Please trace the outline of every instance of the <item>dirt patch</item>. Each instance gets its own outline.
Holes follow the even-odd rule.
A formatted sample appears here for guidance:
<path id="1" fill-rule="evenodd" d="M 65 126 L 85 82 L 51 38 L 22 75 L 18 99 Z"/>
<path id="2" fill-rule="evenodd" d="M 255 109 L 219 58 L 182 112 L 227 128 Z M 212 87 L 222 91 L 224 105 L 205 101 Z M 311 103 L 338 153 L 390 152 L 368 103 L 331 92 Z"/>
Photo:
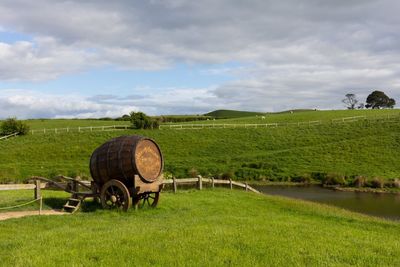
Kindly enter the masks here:
<path id="1" fill-rule="evenodd" d="M 60 215 L 71 214 L 57 210 L 44 210 L 40 212 L 42 213 L 40 214 L 39 215 L 39 211 L 20 211 L 10 212 L 0 213 L 0 221 L 9 219 L 14 218 L 18 218 L 27 216 L 44 215 Z"/>

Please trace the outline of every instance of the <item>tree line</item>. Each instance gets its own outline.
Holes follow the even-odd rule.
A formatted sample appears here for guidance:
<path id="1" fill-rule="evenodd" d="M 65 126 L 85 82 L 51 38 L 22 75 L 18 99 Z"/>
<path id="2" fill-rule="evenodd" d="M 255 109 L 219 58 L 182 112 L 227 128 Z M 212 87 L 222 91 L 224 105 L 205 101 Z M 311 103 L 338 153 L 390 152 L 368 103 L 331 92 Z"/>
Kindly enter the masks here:
<path id="1" fill-rule="evenodd" d="M 395 108 L 393 107 L 397 104 L 396 103 L 395 99 L 391 98 L 384 93 L 384 92 L 376 90 L 369 94 L 366 100 L 366 104 L 359 102 L 355 94 L 351 93 L 346 94 L 344 99 L 341 101 L 346 105 L 347 109 L 358 109 L 369 108 L 373 109 L 390 108 Z"/>

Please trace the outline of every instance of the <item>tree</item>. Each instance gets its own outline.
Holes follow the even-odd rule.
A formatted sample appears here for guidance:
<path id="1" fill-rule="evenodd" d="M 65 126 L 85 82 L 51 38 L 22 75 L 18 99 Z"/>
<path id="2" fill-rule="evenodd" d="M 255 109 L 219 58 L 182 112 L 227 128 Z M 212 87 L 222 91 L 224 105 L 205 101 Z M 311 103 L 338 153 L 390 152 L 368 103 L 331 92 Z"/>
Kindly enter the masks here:
<path id="1" fill-rule="evenodd" d="M 393 98 L 389 98 L 384 92 L 380 91 L 373 91 L 367 98 L 365 107 L 368 108 L 376 109 L 385 108 L 393 108 L 396 103 L 394 99 Z"/>
<path id="2" fill-rule="evenodd" d="M 356 108 L 355 107 L 358 102 L 357 98 L 356 100 L 356 95 L 351 93 L 349 93 L 345 95 L 346 98 L 341 101 L 345 104 L 346 104 L 347 108 L 352 110 Z"/>
<path id="3" fill-rule="evenodd" d="M 145 114 L 146 113 L 140 112 L 131 112 L 130 114 L 130 118 L 134 129 L 151 129 L 158 128 L 159 125 L 157 120 L 155 120 Z"/>
<path id="4" fill-rule="evenodd" d="M 394 108 L 395 104 L 396 106 L 396 101 L 392 98 L 390 98 L 388 104 L 388 108 Z"/>
<path id="5" fill-rule="evenodd" d="M 0 129 L 0 133 L 3 135 L 7 135 L 15 133 L 17 133 L 20 135 L 24 135 L 28 133 L 29 131 L 29 126 L 25 123 L 16 119 L 17 118 L 8 118 L 1 124 Z"/>

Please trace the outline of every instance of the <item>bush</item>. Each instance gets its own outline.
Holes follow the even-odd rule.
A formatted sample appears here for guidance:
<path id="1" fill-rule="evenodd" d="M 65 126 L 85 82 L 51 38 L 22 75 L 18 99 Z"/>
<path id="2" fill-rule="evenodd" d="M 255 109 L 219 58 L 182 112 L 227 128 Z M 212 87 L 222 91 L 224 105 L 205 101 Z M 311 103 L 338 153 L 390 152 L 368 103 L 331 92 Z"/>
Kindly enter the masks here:
<path id="1" fill-rule="evenodd" d="M 304 174 L 302 175 L 301 175 L 290 177 L 290 181 L 292 182 L 299 183 L 303 183 L 307 184 L 311 183 L 312 179 L 310 174 Z"/>
<path id="2" fill-rule="evenodd" d="M 233 171 L 228 171 L 223 173 L 222 172 L 221 178 L 225 180 L 228 180 L 233 178 L 234 176 L 234 175 Z"/>
<path id="3" fill-rule="evenodd" d="M 345 185 L 346 183 L 345 177 L 342 175 L 331 173 L 329 174 L 327 174 L 325 178 L 322 181 L 323 184 L 326 185 Z"/>
<path id="4" fill-rule="evenodd" d="M 200 173 L 196 170 L 198 169 L 192 168 L 189 170 L 188 169 L 188 173 L 189 177 L 194 178 L 196 178 L 199 174 Z"/>
<path id="5" fill-rule="evenodd" d="M 142 112 L 131 112 L 130 115 L 130 119 L 132 123 L 134 129 L 157 129 L 159 125 L 159 123 L 158 121 L 153 119 Z"/>
<path id="6" fill-rule="evenodd" d="M 353 186 L 358 187 L 363 187 L 365 186 L 367 181 L 365 177 L 361 176 L 357 176 L 353 181 Z"/>
<path id="7" fill-rule="evenodd" d="M 17 132 L 20 135 L 26 135 L 29 131 L 29 126 L 25 123 L 16 119 L 17 118 L 8 118 L 2 123 L 0 129 L 0 133 L 3 135 L 9 135 Z"/>
<path id="8" fill-rule="evenodd" d="M 384 181 L 380 178 L 376 178 L 378 177 L 374 178 L 369 182 L 369 186 L 373 188 L 383 188 L 384 186 Z"/>

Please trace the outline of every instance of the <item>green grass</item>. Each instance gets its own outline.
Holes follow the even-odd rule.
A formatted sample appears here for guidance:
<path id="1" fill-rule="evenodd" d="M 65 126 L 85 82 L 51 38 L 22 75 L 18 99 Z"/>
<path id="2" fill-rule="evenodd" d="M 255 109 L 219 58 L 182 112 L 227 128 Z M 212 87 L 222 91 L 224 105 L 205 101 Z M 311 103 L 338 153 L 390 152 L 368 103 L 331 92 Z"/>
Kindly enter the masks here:
<path id="1" fill-rule="evenodd" d="M 353 124 L 335 126 L 324 126 L 266 129 L 212 129 L 193 131 L 175 131 L 171 130 L 153 131 L 133 131 L 86 133 L 76 133 L 53 135 L 38 135 L 14 138 L 0 143 L 0 177 L 7 178 L 20 179 L 33 175 L 42 175 L 50 177 L 57 174 L 66 174 L 72 176 L 79 174 L 88 175 L 88 164 L 90 155 L 95 148 L 110 138 L 124 134 L 140 134 L 152 137 L 159 143 L 164 153 L 166 162 L 166 170 L 180 176 L 186 176 L 188 169 L 195 168 L 204 175 L 218 173 L 232 170 L 241 178 L 261 179 L 266 177 L 298 175 L 313 172 L 334 172 L 352 175 L 380 176 L 389 178 L 399 176 L 398 157 L 400 123 L 376 123 L 372 125 Z"/>
<path id="2" fill-rule="evenodd" d="M 189 124 L 196 123 L 204 124 L 205 123 L 252 123 L 256 124 L 275 123 L 293 123 L 300 122 L 319 121 L 327 123 L 331 122 L 331 120 L 336 119 L 348 117 L 361 116 L 365 116 L 370 119 L 383 118 L 388 115 L 393 116 L 400 116 L 400 109 L 370 110 L 365 110 L 328 110 L 324 111 L 302 110 L 298 110 L 293 113 L 288 112 L 284 112 L 263 114 L 249 114 L 249 116 L 234 117 L 230 117 L 226 119 L 218 119 L 214 121 L 212 120 L 206 121 L 188 122 Z M 266 117 L 263 120 L 262 116 Z"/>
<path id="3" fill-rule="evenodd" d="M 334 173 L 349 176 L 361 175 L 369 177 L 396 178 L 400 177 L 400 156 L 398 152 L 400 148 L 400 121 L 391 122 L 380 120 L 333 125 L 329 123 L 313 126 L 243 129 L 161 130 L 132 130 L 109 132 L 98 132 L 47 134 L 37 134 L 0 141 L 0 182 L 20 181 L 33 175 L 52 177 L 59 174 L 77 176 L 89 177 L 89 159 L 94 149 L 111 138 L 122 135 L 137 134 L 148 136 L 155 139 L 160 145 L 165 157 L 165 170 L 179 177 L 187 177 L 192 167 L 204 176 L 233 173 L 235 179 L 286 181 L 305 174 Z M 369 115 L 381 115 L 387 111 L 378 111 Z M 301 112 L 289 115 L 304 116 Z M 331 113 L 327 112 L 324 118 L 331 116 Z"/>
<path id="4" fill-rule="evenodd" d="M 71 128 L 82 127 L 93 126 L 93 127 L 97 126 L 101 126 L 124 125 L 128 125 L 132 124 L 128 121 L 103 120 L 78 119 L 33 119 L 31 120 L 27 120 L 25 121 L 29 126 L 31 130 L 49 129 L 60 128 L 65 128 L 69 127 Z"/>
<path id="5" fill-rule="evenodd" d="M 356 214 L 339 209 L 312 203 L 237 191 L 217 189 L 201 191 L 182 191 L 177 194 L 163 193 L 158 208 L 122 213 L 100 210 L 93 212 L 83 212 L 68 216 L 34 216 L 0 222 L 0 261 L 2 266 L 253 266 L 399 266 L 400 242 L 398 238 L 400 231 L 399 224 Z"/>
<path id="6" fill-rule="evenodd" d="M 10 209 L 2 209 L 5 208 L 15 206 L 22 205 L 34 200 L 34 194 L 33 190 L 16 190 L 12 191 L 0 191 L 0 212 L 20 211 L 31 210 L 39 210 L 39 201 L 34 202 L 30 204 Z M 43 199 L 43 204 L 42 208 L 47 210 L 50 209 L 61 209 L 66 202 L 66 199 L 71 195 L 63 191 L 45 190 L 41 190 Z"/>

